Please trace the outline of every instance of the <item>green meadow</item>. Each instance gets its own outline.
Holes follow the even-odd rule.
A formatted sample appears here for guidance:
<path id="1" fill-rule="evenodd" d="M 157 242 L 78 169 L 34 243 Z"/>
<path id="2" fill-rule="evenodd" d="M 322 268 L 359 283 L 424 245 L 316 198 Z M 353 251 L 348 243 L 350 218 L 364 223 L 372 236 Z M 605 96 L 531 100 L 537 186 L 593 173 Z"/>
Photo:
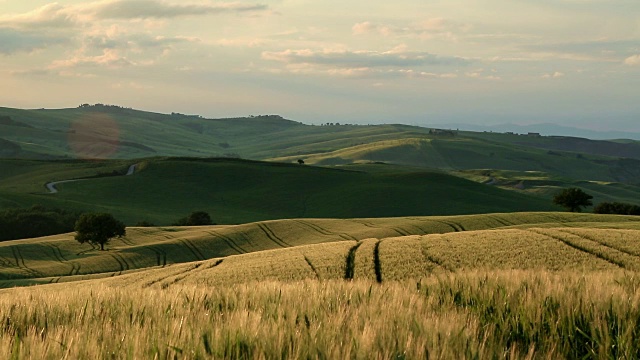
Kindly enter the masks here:
<path id="1" fill-rule="evenodd" d="M 0 202 L 4 207 L 17 206 L 27 207 L 36 204 L 79 211 L 99 211 L 112 213 L 130 225 L 145 220 L 160 225 L 168 225 L 194 210 L 207 210 L 218 224 L 233 224 L 264 220 L 291 218 L 391 217 L 395 216 L 463 214 L 497 212 L 555 210 L 554 206 L 546 199 L 487 186 L 442 172 L 419 169 L 399 171 L 382 164 L 361 168 L 330 168 L 228 159 L 157 158 L 134 161 L 66 161 L 60 162 L 9 160 L 0 160 L 9 171 L 3 174 L 0 189 Z M 44 185 L 49 181 L 64 180 L 117 172 L 124 173 L 131 164 L 138 164 L 136 172 L 130 176 L 108 176 L 57 185 L 58 193 L 51 195 Z"/>

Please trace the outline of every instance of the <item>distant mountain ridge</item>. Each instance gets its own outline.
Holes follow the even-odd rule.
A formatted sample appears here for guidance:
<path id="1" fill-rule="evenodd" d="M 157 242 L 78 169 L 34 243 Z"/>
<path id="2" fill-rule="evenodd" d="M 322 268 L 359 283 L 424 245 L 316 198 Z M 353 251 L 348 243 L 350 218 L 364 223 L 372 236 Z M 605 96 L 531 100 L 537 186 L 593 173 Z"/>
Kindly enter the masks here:
<path id="1" fill-rule="evenodd" d="M 607 140 L 628 139 L 640 141 L 640 133 L 617 131 L 598 131 L 573 127 L 564 126 L 551 123 L 544 123 L 528 125 L 523 125 L 508 123 L 493 125 L 481 125 L 461 123 L 452 123 L 448 124 L 425 124 L 424 127 L 430 127 L 446 129 L 457 129 L 461 130 L 482 132 L 486 131 L 501 132 L 512 132 L 521 134 L 534 133 L 539 133 L 544 136 L 564 136 L 585 138 L 595 140 Z"/>

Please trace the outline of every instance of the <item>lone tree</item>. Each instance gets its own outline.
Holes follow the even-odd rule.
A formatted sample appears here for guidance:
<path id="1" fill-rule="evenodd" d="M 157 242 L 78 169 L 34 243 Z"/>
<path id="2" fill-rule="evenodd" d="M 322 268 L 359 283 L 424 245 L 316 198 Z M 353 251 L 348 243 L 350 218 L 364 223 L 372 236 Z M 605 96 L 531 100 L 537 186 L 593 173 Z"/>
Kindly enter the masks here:
<path id="1" fill-rule="evenodd" d="M 195 226 L 210 225 L 214 225 L 210 216 L 207 212 L 201 211 L 196 211 L 185 217 L 180 219 L 172 225 L 177 226 Z"/>
<path id="2" fill-rule="evenodd" d="M 86 214 L 82 214 L 76 222 L 75 227 L 76 234 L 75 239 L 82 244 L 86 242 L 97 245 L 99 244 L 102 250 L 104 250 L 104 245 L 112 238 L 117 237 L 121 237 L 125 235 L 125 225 L 121 222 L 115 219 L 111 214 L 103 213 L 90 213 Z"/>
<path id="3" fill-rule="evenodd" d="M 299 159 L 297 160 L 298 164 L 302 165 L 305 164 L 305 163 L 303 159 Z"/>
<path id="4" fill-rule="evenodd" d="M 581 189 L 573 187 L 575 188 L 568 188 L 563 190 L 554 196 L 553 203 L 562 206 L 571 212 L 581 212 L 583 207 L 594 205 L 591 200 L 594 197 L 586 193 Z"/>

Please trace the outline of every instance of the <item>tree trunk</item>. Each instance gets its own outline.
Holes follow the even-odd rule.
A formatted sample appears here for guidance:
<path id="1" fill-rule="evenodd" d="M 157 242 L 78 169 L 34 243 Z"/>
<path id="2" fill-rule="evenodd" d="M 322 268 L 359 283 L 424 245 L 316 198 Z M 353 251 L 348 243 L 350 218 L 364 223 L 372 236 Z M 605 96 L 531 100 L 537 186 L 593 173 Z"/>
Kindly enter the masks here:
<path id="1" fill-rule="evenodd" d="M 101 250 L 104 251 L 104 243 L 99 244 L 101 245 Z"/>

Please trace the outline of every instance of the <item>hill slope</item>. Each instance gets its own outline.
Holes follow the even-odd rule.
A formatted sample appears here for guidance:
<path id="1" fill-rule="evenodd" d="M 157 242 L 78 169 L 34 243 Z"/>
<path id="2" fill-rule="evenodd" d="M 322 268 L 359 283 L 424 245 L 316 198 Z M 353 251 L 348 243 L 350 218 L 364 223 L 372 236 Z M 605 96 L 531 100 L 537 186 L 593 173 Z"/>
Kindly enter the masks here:
<path id="1" fill-rule="evenodd" d="M 460 268 L 529 268 L 542 267 L 550 269 L 588 268 L 601 269 L 621 266 L 636 270 L 640 221 L 634 217 L 604 215 L 553 213 L 513 213 L 446 217 L 425 217 L 370 219 L 304 219 L 269 221 L 242 225 L 176 228 L 128 228 L 126 237 L 114 240 L 104 252 L 87 244 L 81 245 L 73 240 L 72 234 L 0 243 L 0 264 L 3 286 L 10 286 L 80 280 L 112 276 L 154 267 L 156 272 L 140 273 L 116 281 L 154 283 L 196 269 L 215 269 L 216 275 L 206 274 L 213 282 L 227 282 L 269 279 L 334 278 L 351 277 L 401 279 L 410 276 L 420 276 L 437 269 L 450 271 Z M 596 243 L 614 241 L 617 251 L 609 250 Z M 570 230 L 545 230 L 562 226 Z M 434 236 L 447 233 L 456 233 L 449 236 Z M 618 231 L 597 229 L 623 229 Z"/>
<path id="2" fill-rule="evenodd" d="M 10 170 L 0 176 L 0 204 L 30 206 L 35 204 L 81 211 L 107 211 L 129 224 L 144 220 L 160 224 L 168 224 L 195 210 L 209 211 L 216 223 L 228 224 L 284 218 L 323 217 L 335 218 L 408 216 L 413 215 L 440 215 L 524 211 L 556 210 L 546 199 L 524 194 L 518 194 L 442 173 L 424 170 L 367 172 L 283 164 L 224 159 L 169 159 L 142 160 L 133 176 L 109 176 L 58 185 L 59 193 L 49 194 L 43 185 L 48 181 L 72 179 L 85 174 L 124 172 L 131 163 L 124 161 L 103 162 L 73 161 L 57 163 L 43 162 L 1 161 Z"/>

